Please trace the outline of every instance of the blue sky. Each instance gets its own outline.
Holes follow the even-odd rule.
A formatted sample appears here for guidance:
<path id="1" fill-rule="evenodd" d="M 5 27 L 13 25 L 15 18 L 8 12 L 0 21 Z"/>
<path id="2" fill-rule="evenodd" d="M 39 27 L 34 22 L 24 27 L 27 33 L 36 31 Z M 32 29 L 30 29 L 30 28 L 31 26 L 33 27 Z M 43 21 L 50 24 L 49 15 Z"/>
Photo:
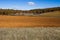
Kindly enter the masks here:
<path id="1" fill-rule="evenodd" d="M 60 7 L 60 0 L 0 0 L 0 8 L 7 9 L 5 8 L 9 9 L 7 8 L 12 9 L 26 10 L 35 9 L 39 8 L 43 8 L 56 7 Z"/>

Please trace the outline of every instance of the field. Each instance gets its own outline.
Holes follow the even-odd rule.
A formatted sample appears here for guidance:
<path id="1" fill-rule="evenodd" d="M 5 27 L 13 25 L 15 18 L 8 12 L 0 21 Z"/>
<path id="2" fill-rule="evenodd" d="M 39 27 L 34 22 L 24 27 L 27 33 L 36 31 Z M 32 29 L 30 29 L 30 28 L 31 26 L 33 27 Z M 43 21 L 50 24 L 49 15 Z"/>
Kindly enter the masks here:
<path id="1" fill-rule="evenodd" d="M 47 28 L 41 27 L 40 28 L 36 27 L 38 28 L 0 28 L 0 40 L 60 40 L 60 27 L 45 27 Z"/>
<path id="2" fill-rule="evenodd" d="M 55 11 L 54 15 L 49 13 L 50 14 L 44 14 L 40 16 L 12 16 L 0 15 L 0 40 L 60 40 L 60 17 L 58 16 L 60 13 L 56 13 Z M 56 14 L 57 14 L 57 15 L 56 16 Z"/>
<path id="3" fill-rule="evenodd" d="M 46 17 L 34 16 L 0 16 L 0 27 L 52 27 L 56 26 L 59 27 L 60 25 L 60 18 L 58 17 Z"/>
<path id="4" fill-rule="evenodd" d="M 56 11 L 54 12 L 49 12 L 41 14 L 40 16 L 51 17 L 60 17 L 60 11 Z"/>

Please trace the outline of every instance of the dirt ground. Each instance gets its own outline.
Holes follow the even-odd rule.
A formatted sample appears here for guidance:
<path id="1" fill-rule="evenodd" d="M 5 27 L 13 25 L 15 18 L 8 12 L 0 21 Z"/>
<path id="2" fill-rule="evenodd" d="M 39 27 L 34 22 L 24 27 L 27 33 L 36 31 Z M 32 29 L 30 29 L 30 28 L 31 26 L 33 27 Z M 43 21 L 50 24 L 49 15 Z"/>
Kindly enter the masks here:
<path id="1" fill-rule="evenodd" d="M 57 27 L 55 26 L 59 27 L 60 25 L 60 18 L 56 17 L 46 17 L 34 16 L 0 16 L 0 27 L 42 27 L 40 26 L 45 27 L 55 27 L 53 26 Z"/>

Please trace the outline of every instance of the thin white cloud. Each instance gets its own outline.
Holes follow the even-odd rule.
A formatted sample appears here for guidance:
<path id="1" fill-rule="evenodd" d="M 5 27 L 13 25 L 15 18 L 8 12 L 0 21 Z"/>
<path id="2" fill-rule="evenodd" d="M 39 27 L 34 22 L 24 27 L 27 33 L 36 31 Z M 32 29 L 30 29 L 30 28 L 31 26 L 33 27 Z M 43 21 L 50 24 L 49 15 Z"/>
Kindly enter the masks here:
<path id="1" fill-rule="evenodd" d="M 35 5 L 35 2 L 28 2 L 28 5 L 33 6 Z"/>

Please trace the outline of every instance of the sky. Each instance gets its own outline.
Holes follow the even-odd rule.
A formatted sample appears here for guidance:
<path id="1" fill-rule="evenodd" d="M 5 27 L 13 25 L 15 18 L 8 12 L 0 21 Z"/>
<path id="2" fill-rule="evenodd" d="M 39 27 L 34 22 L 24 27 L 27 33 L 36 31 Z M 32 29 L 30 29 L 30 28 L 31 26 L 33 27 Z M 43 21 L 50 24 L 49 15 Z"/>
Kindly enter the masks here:
<path id="1" fill-rule="evenodd" d="M 13 9 L 24 10 L 37 9 L 41 8 L 45 8 L 56 7 L 60 7 L 60 0 L 0 0 L 0 8 L 5 9 Z"/>

